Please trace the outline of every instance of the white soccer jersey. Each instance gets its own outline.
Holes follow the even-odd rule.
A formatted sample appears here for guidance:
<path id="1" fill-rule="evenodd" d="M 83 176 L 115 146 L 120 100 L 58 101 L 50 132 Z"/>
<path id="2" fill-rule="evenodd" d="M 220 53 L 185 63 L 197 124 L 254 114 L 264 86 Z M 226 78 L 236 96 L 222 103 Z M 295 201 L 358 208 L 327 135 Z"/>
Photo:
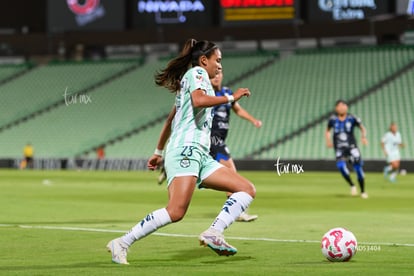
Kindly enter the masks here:
<path id="1" fill-rule="evenodd" d="M 199 89 L 204 90 L 207 95 L 211 96 L 215 96 L 207 71 L 201 67 L 196 66 L 187 71 L 181 81 L 181 90 L 176 95 L 176 113 L 172 125 L 172 130 L 168 146 L 168 150 L 182 146 L 196 146 L 208 154 L 210 147 L 210 134 L 213 115 L 213 108 L 194 108 L 192 104 L 191 93 L 195 90 Z"/>
<path id="2" fill-rule="evenodd" d="M 397 132 L 394 134 L 390 131 L 383 136 L 382 141 L 384 144 L 385 151 L 389 154 L 392 153 L 399 152 L 399 147 L 402 142 L 401 136 L 400 132 Z"/>

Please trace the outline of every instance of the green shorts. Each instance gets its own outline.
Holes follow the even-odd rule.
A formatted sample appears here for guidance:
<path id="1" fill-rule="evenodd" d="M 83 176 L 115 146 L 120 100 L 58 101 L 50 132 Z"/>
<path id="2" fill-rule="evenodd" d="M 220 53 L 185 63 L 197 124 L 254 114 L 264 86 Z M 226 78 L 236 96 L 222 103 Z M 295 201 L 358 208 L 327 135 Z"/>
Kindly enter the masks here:
<path id="1" fill-rule="evenodd" d="M 166 151 L 164 166 L 166 171 L 167 177 L 167 184 L 169 185 L 175 177 L 186 176 L 197 176 L 197 186 L 201 189 L 200 185 L 204 179 L 211 175 L 215 171 L 224 166 L 215 160 L 208 154 L 194 146 L 183 146 L 179 147 L 170 149 Z"/>

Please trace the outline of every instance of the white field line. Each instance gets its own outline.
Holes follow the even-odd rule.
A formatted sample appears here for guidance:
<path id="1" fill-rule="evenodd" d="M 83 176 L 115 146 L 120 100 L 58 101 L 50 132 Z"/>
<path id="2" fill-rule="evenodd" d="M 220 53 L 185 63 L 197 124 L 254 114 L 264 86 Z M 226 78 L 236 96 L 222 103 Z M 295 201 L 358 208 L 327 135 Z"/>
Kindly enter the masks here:
<path id="1" fill-rule="evenodd" d="M 92 232 L 111 233 L 126 233 L 126 230 L 117 230 L 94 228 L 72 227 L 56 226 L 34 225 L 24 225 L 4 224 L 0 224 L 0 227 L 11 227 L 27 229 L 42 229 L 51 230 L 74 231 Z M 231 240 L 259 241 L 271 242 L 290 243 L 319 243 L 322 241 L 316 240 L 306 240 L 284 239 L 265 238 L 243 237 L 238 237 L 226 236 L 226 239 Z M 372 245 L 395 246 L 414 247 L 414 244 L 404 243 L 380 242 L 358 242 L 358 244 Z M 178 234 L 164 233 L 157 232 L 150 234 L 152 235 L 172 237 L 189 238 L 197 238 L 199 235 Z"/>

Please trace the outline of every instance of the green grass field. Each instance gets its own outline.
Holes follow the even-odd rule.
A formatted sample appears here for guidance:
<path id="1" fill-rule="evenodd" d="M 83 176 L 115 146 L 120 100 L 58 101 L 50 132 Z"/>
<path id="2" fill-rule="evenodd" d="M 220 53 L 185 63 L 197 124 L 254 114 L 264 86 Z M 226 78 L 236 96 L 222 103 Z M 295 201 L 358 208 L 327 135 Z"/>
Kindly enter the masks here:
<path id="1" fill-rule="evenodd" d="M 276 172 L 240 172 L 256 184 L 257 196 L 250 209 L 250 213 L 259 214 L 259 220 L 249 223 L 236 222 L 225 232 L 227 241 L 237 247 L 239 251 L 234 257 L 219 257 L 210 249 L 199 246 L 197 236 L 208 227 L 219 211 L 225 199 L 224 193 L 207 190 L 196 191 L 187 215 L 181 222 L 167 226 L 150 236 L 134 244 L 128 253 L 129 267 L 112 264 L 110 254 L 105 251 L 106 243 L 129 229 L 149 212 L 165 206 L 167 199 L 166 185 L 160 186 L 156 184 L 157 172 L 24 171 L 0 170 L 0 237 L 1 245 L 0 274 L 9 275 L 343 275 L 412 275 L 414 268 L 414 175 L 399 176 L 397 184 L 386 183 L 381 174 L 367 173 L 367 188 L 370 198 L 366 200 L 349 196 L 349 188 L 338 173 L 317 173 L 287 174 L 278 176 Z M 349 263 L 331 263 L 322 257 L 319 240 L 326 231 L 337 226 L 346 227 L 356 235 L 360 250 Z"/>

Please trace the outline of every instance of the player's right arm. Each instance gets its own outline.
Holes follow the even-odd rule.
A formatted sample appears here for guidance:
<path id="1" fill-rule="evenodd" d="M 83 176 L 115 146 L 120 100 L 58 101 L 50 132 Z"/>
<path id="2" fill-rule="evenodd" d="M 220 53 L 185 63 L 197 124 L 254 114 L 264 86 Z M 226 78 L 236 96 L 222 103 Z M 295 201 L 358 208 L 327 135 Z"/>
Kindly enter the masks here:
<path id="1" fill-rule="evenodd" d="M 385 134 L 381 140 L 381 148 L 385 156 L 386 158 L 388 154 L 386 150 L 385 145 L 387 138 L 387 134 Z"/>
<path id="2" fill-rule="evenodd" d="M 243 108 L 242 108 L 240 104 L 236 102 L 232 106 L 233 111 L 241 118 L 242 118 L 251 122 L 255 127 L 259 128 L 262 126 L 262 122 L 254 117 L 248 112 Z"/>
<path id="3" fill-rule="evenodd" d="M 147 167 L 151 170 L 155 170 L 162 162 L 162 157 L 161 153 L 164 149 L 166 143 L 170 136 L 171 132 L 171 127 L 176 111 L 176 106 L 174 105 L 167 118 L 161 131 L 157 145 L 156 151 L 150 158 L 147 163 Z"/>
<path id="4" fill-rule="evenodd" d="M 387 157 L 387 154 L 388 156 L 386 149 L 385 151 L 385 146 L 384 142 L 381 142 L 381 147 L 383 152 L 386 157 Z"/>
<path id="5" fill-rule="evenodd" d="M 325 135 L 326 145 L 328 148 L 332 148 L 333 146 L 333 144 L 331 140 L 331 133 L 330 128 L 327 128 L 325 132 Z"/>
<path id="6" fill-rule="evenodd" d="M 333 146 L 333 144 L 331 138 L 331 129 L 333 125 L 333 122 L 331 118 L 328 122 L 328 123 L 325 133 L 325 137 L 326 145 L 328 148 L 332 148 Z"/>

